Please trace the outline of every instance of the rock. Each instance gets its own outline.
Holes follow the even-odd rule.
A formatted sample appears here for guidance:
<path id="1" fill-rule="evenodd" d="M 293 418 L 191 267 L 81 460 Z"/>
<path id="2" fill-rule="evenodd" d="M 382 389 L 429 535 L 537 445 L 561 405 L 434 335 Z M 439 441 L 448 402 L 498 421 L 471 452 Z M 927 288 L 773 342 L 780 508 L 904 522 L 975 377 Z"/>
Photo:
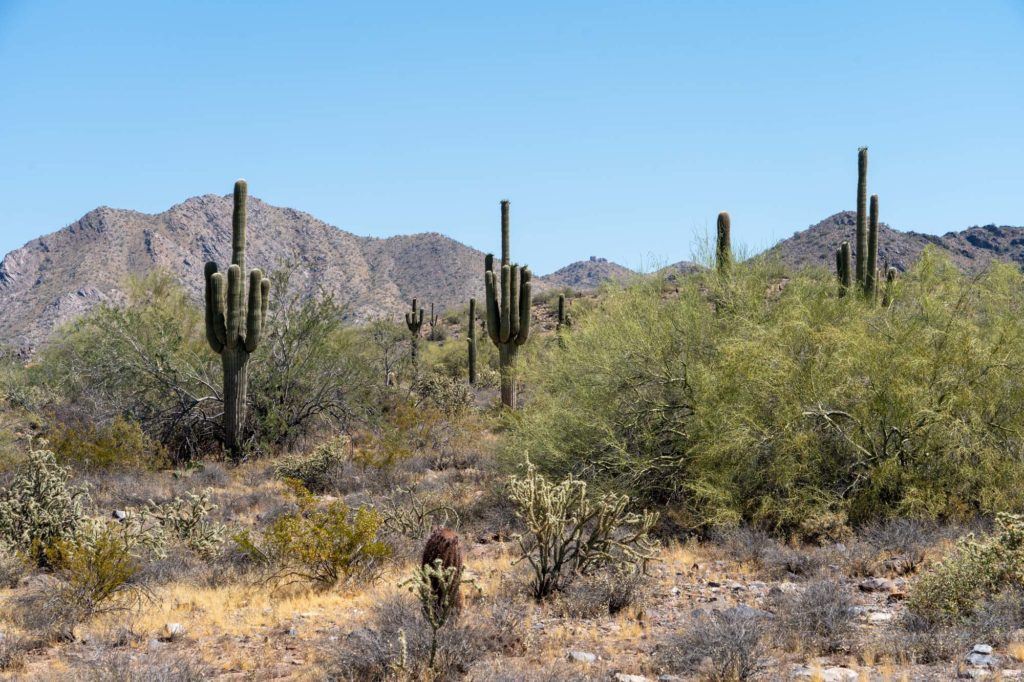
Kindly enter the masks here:
<path id="1" fill-rule="evenodd" d="M 894 615 L 890 612 L 877 612 L 869 614 L 868 621 L 874 623 L 879 623 L 892 621 Z"/>
<path id="2" fill-rule="evenodd" d="M 975 644 L 971 652 L 984 655 L 991 655 L 993 652 L 993 648 L 991 645 L 983 644 Z"/>
<path id="3" fill-rule="evenodd" d="M 811 668 L 807 666 L 797 666 L 793 672 L 793 676 L 797 678 L 807 678 L 822 682 L 856 682 L 859 678 L 859 674 L 855 671 L 848 668 L 835 666 L 818 669 Z"/>
<path id="4" fill-rule="evenodd" d="M 864 581 L 859 584 L 859 589 L 864 592 L 885 592 L 887 593 L 895 591 L 896 587 L 895 583 L 891 580 L 884 578 L 871 578 Z"/>
<path id="5" fill-rule="evenodd" d="M 126 520 L 128 516 L 128 512 L 125 510 L 113 510 L 111 517 L 112 518 L 120 522 Z"/>
<path id="6" fill-rule="evenodd" d="M 667 674 L 663 674 L 658 676 L 658 682 L 683 682 L 683 678 L 675 675 Z"/>
<path id="7" fill-rule="evenodd" d="M 185 629 L 183 625 L 179 623 L 166 623 L 163 629 L 162 636 L 162 640 L 169 641 L 180 639 L 185 633 Z"/>
<path id="8" fill-rule="evenodd" d="M 596 662 L 597 657 L 594 653 L 579 651 L 570 651 L 568 655 L 568 659 L 573 662 L 590 664 Z"/>
<path id="9" fill-rule="evenodd" d="M 616 673 L 613 678 L 617 682 L 650 682 L 649 678 L 641 675 L 637 675 L 620 673 Z"/>

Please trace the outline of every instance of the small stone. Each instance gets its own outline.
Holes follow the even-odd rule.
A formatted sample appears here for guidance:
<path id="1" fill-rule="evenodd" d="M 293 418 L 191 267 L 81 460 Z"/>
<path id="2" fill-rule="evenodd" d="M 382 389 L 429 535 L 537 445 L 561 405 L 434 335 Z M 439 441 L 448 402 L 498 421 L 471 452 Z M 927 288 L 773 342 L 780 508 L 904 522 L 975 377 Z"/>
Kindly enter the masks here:
<path id="1" fill-rule="evenodd" d="M 570 651 L 568 655 L 569 660 L 574 662 L 590 664 L 596 662 L 597 657 L 594 653 L 579 651 Z"/>
<path id="2" fill-rule="evenodd" d="M 979 653 L 971 653 L 965 659 L 968 664 L 975 667 L 983 668 L 992 667 L 995 662 L 993 656 Z"/>
<path id="3" fill-rule="evenodd" d="M 884 578 L 871 578 L 860 583 L 859 589 L 864 592 L 891 592 L 895 591 L 896 587 L 895 583 L 891 580 Z"/>
<path id="4" fill-rule="evenodd" d="M 113 510 L 111 517 L 118 521 L 122 521 L 126 520 L 128 516 L 128 512 L 125 510 Z"/>
<path id="5" fill-rule="evenodd" d="M 879 623 L 892 621 L 894 615 L 890 612 L 877 612 L 869 614 L 868 621 L 874 623 Z"/>
<path id="6" fill-rule="evenodd" d="M 849 668 L 835 666 L 818 669 L 813 669 L 807 666 L 799 666 L 793 670 L 793 676 L 799 678 L 809 678 L 823 682 L 854 682 L 859 679 L 859 673 Z"/>
<path id="7" fill-rule="evenodd" d="M 650 682 L 649 678 L 641 675 L 628 674 L 620 673 L 616 673 L 613 679 L 617 682 Z"/>
<path id="8" fill-rule="evenodd" d="M 975 644 L 971 652 L 984 655 L 991 655 L 993 652 L 993 648 L 991 645 L 983 644 Z"/>

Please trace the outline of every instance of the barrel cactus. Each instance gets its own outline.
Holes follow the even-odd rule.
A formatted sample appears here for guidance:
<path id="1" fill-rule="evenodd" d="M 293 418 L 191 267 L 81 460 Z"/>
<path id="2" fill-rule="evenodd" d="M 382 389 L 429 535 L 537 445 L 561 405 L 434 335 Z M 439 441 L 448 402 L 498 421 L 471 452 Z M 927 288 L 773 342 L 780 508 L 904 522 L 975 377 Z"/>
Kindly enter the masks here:
<path id="1" fill-rule="evenodd" d="M 506 407 L 514 409 L 517 403 L 516 364 L 519 347 L 527 342 L 530 331 L 532 295 L 531 273 L 528 267 L 510 263 L 509 228 L 509 202 L 503 199 L 501 206 L 502 255 L 499 272 L 495 272 L 493 253 L 485 256 L 485 286 L 487 330 L 490 338 L 499 350 L 499 365 L 501 380 L 501 400 Z"/>
<path id="2" fill-rule="evenodd" d="M 242 431 L 245 420 L 249 356 L 259 345 L 266 320 L 269 301 L 270 282 L 258 268 L 248 273 L 249 286 L 247 295 L 245 289 L 246 212 L 247 188 L 246 180 L 238 180 L 234 187 L 232 227 L 232 259 L 227 271 L 227 283 L 216 262 L 208 262 L 205 266 L 205 323 L 207 340 L 212 350 L 221 355 L 223 372 L 223 395 L 224 405 L 223 420 L 224 444 L 236 460 L 242 456 Z"/>

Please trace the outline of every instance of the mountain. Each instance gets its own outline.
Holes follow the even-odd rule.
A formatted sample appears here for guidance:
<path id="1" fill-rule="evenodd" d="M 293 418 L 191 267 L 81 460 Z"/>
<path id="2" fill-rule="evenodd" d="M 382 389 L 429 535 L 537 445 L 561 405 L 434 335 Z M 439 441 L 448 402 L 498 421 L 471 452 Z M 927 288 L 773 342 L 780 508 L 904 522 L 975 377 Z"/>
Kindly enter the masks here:
<path id="1" fill-rule="evenodd" d="M 577 290 L 593 289 L 608 281 L 625 282 L 638 274 L 628 268 L 602 258 L 591 256 L 588 260 L 572 263 L 543 278 L 548 284 L 560 288 L 569 288 Z"/>
<path id="2" fill-rule="evenodd" d="M 884 223 L 879 224 L 879 263 L 883 267 L 890 265 L 904 271 L 918 258 L 925 247 L 931 245 L 946 253 L 962 270 L 975 273 L 994 260 L 1006 261 L 1024 265 L 1024 227 L 986 225 L 972 227 L 959 232 L 950 232 L 940 236 L 894 230 Z M 851 211 L 844 211 L 833 215 L 777 244 L 767 251 L 792 267 L 823 266 L 834 269 L 835 251 L 843 241 L 849 241 L 855 252 L 856 240 L 856 213 Z"/>
<path id="3" fill-rule="evenodd" d="M 232 197 L 206 195 L 194 197 L 157 215 L 106 207 L 97 208 L 63 229 L 34 240 L 7 255 L 0 264 L 0 341 L 26 349 L 40 344 L 57 328 L 101 303 L 122 301 L 122 288 L 128 273 L 141 274 L 159 268 L 175 274 L 197 302 L 201 299 L 204 263 L 212 259 L 223 266 L 230 261 Z M 363 321 L 387 315 L 397 320 L 414 296 L 423 304 L 434 303 L 440 309 L 463 306 L 471 296 L 483 297 L 483 253 L 435 232 L 382 239 L 358 236 L 339 229 L 301 211 L 271 205 L 251 196 L 248 203 L 247 265 L 269 271 L 288 261 L 297 265 L 293 279 L 307 294 L 324 289 L 348 306 L 350 320 Z M 581 289 L 595 286 L 605 272 L 609 278 L 627 269 L 605 261 L 588 261 L 564 267 L 553 278 L 535 277 L 537 291 L 558 285 Z"/>

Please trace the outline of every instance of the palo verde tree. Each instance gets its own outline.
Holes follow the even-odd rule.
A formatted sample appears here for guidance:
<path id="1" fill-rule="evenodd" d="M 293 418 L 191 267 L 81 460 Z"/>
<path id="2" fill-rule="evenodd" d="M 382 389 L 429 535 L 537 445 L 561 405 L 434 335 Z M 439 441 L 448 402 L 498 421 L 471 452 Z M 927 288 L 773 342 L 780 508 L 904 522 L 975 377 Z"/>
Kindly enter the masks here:
<path id="1" fill-rule="evenodd" d="M 519 347 L 528 340 L 531 317 L 531 273 L 529 268 L 510 263 L 509 228 L 509 202 L 503 199 L 501 206 L 502 255 L 499 273 L 494 272 L 494 255 L 489 253 L 485 258 L 485 287 L 487 330 L 492 342 L 498 347 L 502 402 L 507 408 L 516 409 L 516 363 Z"/>
<path id="2" fill-rule="evenodd" d="M 205 323 L 207 340 L 212 350 L 221 355 L 223 372 L 223 419 L 224 441 L 233 458 L 238 459 L 242 455 L 241 436 L 246 408 L 249 356 L 259 345 L 269 303 L 270 282 L 258 268 L 249 273 L 248 303 L 246 297 L 244 280 L 245 274 L 246 219 L 247 182 L 238 179 L 234 187 L 232 227 L 232 260 L 227 272 L 226 297 L 224 277 L 215 261 L 205 265 Z"/>

